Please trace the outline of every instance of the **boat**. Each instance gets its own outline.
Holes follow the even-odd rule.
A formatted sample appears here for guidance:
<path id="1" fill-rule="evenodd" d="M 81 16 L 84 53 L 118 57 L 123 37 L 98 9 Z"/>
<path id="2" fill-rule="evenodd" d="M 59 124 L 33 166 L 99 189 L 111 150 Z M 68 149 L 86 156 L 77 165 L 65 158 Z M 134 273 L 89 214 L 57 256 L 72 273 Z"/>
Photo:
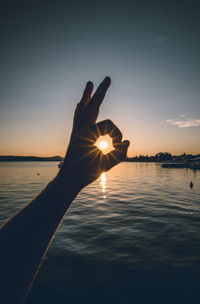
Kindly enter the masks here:
<path id="1" fill-rule="evenodd" d="M 61 168 L 63 163 L 63 161 L 60 161 L 58 165 L 58 168 Z"/>
<path id="2" fill-rule="evenodd" d="M 200 165 L 199 163 L 191 162 L 187 162 L 183 163 L 164 163 L 160 166 L 163 168 L 185 168 L 197 170 L 200 170 Z"/>

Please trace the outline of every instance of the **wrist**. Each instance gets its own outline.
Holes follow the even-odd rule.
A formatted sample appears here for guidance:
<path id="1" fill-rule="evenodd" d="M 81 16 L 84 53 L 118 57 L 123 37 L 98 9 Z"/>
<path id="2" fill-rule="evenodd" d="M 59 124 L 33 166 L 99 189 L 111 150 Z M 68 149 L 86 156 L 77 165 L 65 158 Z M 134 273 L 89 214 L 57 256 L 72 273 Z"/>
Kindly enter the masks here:
<path id="1" fill-rule="evenodd" d="M 82 188 L 76 184 L 74 176 L 68 171 L 67 174 L 62 174 L 64 173 L 60 172 L 58 174 L 52 181 L 49 185 L 53 188 L 56 193 L 57 196 L 62 198 L 64 199 L 68 199 L 70 196 L 73 200 L 76 197 L 81 190 Z"/>

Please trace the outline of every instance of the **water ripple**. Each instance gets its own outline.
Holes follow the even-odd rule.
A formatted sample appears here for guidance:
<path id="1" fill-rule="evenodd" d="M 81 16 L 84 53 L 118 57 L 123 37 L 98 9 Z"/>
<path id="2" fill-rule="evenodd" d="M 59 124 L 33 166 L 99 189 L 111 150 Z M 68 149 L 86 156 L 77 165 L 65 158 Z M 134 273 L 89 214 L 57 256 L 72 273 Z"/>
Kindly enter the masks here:
<path id="1" fill-rule="evenodd" d="M 48 297 L 48 303 L 55 303 L 53 293 L 55 293 L 57 298 L 61 297 L 60 303 L 64 303 L 65 296 L 70 298 L 72 303 L 80 303 L 76 298 L 77 290 L 84 295 L 87 303 L 95 303 L 90 299 L 91 288 L 95 289 L 97 285 L 103 286 L 109 296 L 110 292 L 113 299 L 118 283 L 125 294 L 130 294 L 129 290 L 147 289 L 157 276 L 156 284 L 163 290 L 162 282 L 176 286 L 177 280 L 182 282 L 183 278 L 187 284 L 193 283 L 192 292 L 197 292 L 195 281 L 199 281 L 200 265 L 199 259 L 200 253 L 200 176 L 198 171 L 195 176 L 192 170 L 180 169 L 165 170 L 156 164 L 130 163 L 123 163 L 106 173 L 104 180 L 100 178 L 81 192 L 64 218 L 51 245 L 46 258 L 28 301 L 30 303 L 40 303 L 39 298 L 43 293 L 42 303 Z M 1 163 L 0 168 L 0 219 L 2 223 L 36 195 L 57 172 L 57 163 Z M 90 292 L 87 293 L 87 287 L 80 275 L 82 272 L 82 278 L 86 272 L 92 274 L 86 276 Z M 195 188 L 190 189 L 189 184 L 192 179 Z M 79 290 L 80 283 L 84 285 L 83 291 Z M 124 302 L 116 299 L 115 304 Z M 110 285 L 110 290 L 103 283 Z M 176 298 L 181 298 L 179 293 Z M 181 302 L 184 303 L 184 295 Z M 98 276 L 93 273 L 98 272 Z"/>

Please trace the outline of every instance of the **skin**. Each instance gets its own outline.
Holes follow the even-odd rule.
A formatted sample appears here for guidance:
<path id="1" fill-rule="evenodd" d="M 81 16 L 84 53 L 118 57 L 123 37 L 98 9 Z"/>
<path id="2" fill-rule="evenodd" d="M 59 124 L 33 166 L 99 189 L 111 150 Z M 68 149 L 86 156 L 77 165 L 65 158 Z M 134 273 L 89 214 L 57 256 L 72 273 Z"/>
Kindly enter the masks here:
<path id="1" fill-rule="evenodd" d="M 81 101 L 78 104 L 75 111 L 74 118 L 73 127 L 70 141 L 63 164 L 58 174 L 46 187 L 41 193 L 1 227 L 0 234 L 0 240 L 1 248 L 0 253 L 1 285 L 1 299 L 4 299 L 4 303 L 22 303 L 31 287 L 58 226 L 61 224 L 63 216 L 74 199 L 83 188 L 98 178 L 103 172 L 107 171 L 122 161 L 126 158 L 129 141 L 122 141 L 122 135 L 119 129 L 115 126 L 111 120 L 106 120 L 96 123 L 100 106 L 110 85 L 111 81 L 109 77 L 106 77 L 92 96 L 93 82 L 87 82 Z M 113 145 L 115 150 L 105 156 L 94 144 L 99 136 L 109 134 L 113 140 Z"/>

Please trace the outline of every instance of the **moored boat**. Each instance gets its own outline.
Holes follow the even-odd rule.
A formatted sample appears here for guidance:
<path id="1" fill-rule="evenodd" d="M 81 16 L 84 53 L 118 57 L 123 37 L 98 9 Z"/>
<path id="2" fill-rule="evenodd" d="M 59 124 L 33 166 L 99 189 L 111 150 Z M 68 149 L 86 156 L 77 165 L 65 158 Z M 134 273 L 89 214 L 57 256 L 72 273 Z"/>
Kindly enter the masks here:
<path id="1" fill-rule="evenodd" d="M 60 161 L 58 165 L 58 168 L 62 168 L 61 167 L 63 163 L 63 161 Z"/>

